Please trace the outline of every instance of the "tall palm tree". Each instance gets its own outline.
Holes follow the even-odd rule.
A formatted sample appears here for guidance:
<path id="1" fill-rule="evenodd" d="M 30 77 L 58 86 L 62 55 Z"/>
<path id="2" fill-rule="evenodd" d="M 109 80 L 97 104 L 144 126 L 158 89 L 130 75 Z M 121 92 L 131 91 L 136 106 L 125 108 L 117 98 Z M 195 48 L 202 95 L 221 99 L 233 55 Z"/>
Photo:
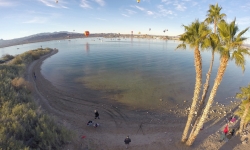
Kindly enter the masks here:
<path id="1" fill-rule="evenodd" d="M 221 56 L 220 59 L 220 63 L 213 87 L 210 94 L 207 104 L 200 119 L 196 129 L 187 141 L 186 144 L 190 146 L 191 145 L 192 145 L 196 138 L 206 119 L 210 109 L 212 105 L 219 86 L 222 80 L 229 60 L 235 60 L 236 65 L 241 67 L 244 72 L 245 68 L 245 60 L 244 55 L 250 55 L 250 54 L 246 48 L 242 48 L 243 40 L 244 42 L 247 38 L 242 37 L 242 36 L 249 28 L 249 27 L 242 31 L 236 35 L 236 34 L 238 30 L 238 26 L 235 24 L 236 20 L 235 18 L 231 23 L 226 23 L 225 21 L 221 21 L 218 25 L 218 31 L 222 46 L 220 46 L 219 51 Z"/>
<path id="2" fill-rule="evenodd" d="M 192 130 L 190 135 L 192 134 L 195 129 L 196 126 L 201 113 L 205 103 L 205 100 L 209 86 L 209 83 L 212 70 L 213 66 L 214 58 L 215 51 L 217 50 L 219 40 L 217 40 L 217 36 L 215 35 L 210 35 L 210 46 L 212 50 L 212 57 L 210 62 L 210 66 L 208 71 L 206 75 L 206 80 L 204 85 L 203 88 L 201 99 L 199 102 L 199 106 L 197 111 L 197 115 L 194 119 L 194 126 Z M 214 25 L 214 34 L 216 34 L 216 27 L 218 23 L 226 17 L 226 14 L 222 13 L 222 15 L 220 12 L 222 8 L 218 6 L 218 2 L 216 5 L 211 5 L 210 4 L 209 9 L 207 12 L 207 17 L 204 21 L 204 22 L 209 24 L 213 23 Z"/>
<path id="3" fill-rule="evenodd" d="M 194 128 L 193 128 L 191 133 L 193 132 L 198 122 L 198 119 L 205 103 L 205 98 L 209 87 L 209 83 L 212 69 L 214 60 L 214 55 L 218 45 L 218 41 L 216 37 L 216 35 L 210 35 L 210 42 L 211 40 L 210 46 L 212 50 L 212 57 L 210 62 L 210 66 L 208 71 L 206 75 L 206 80 L 204 85 L 202 94 L 201 99 L 199 103 L 199 107 L 197 111 L 197 115 L 195 119 L 194 120 Z M 218 23 L 227 15 L 225 14 L 220 14 L 222 7 L 219 7 L 217 2 L 217 4 L 215 5 L 211 5 L 210 4 L 209 9 L 207 12 L 207 17 L 204 21 L 204 22 L 209 24 L 213 23 L 214 25 L 214 34 L 216 34 L 216 29 L 217 23 Z"/>
<path id="4" fill-rule="evenodd" d="M 218 6 L 218 2 L 216 5 L 211 5 L 209 6 L 209 10 L 207 12 L 207 17 L 204 22 L 207 23 L 211 24 L 212 22 L 214 25 L 214 34 L 216 34 L 216 28 L 218 23 L 223 20 L 226 16 L 227 15 L 223 13 L 221 14 L 220 12 L 222 8 Z M 212 69 L 214 60 L 214 54 L 217 48 L 218 44 L 218 39 L 217 41 L 216 36 L 212 36 L 211 39 L 211 43 L 212 41 L 210 48 L 211 46 L 212 52 L 212 56 L 209 69 L 206 75 L 207 78 L 206 79 L 203 90 L 202 95 L 200 102 L 200 107 L 203 107 L 204 103 L 208 88 L 209 88 L 209 83 Z"/>
<path id="5" fill-rule="evenodd" d="M 226 17 L 226 14 L 222 13 L 221 15 L 220 12 L 222 8 L 223 7 L 219 7 L 217 2 L 216 5 L 211 5 L 209 6 L 209 10 L 207 12 L 207 17 L 204 22 L 207 23 L 211 24 L 212 22 L 214 25 L 214 33 L 216 33 L 216 28 L 218 23 Z"/>
<path id="6" fill-rule="evenodd" d="M 209 69 L 207 74 L 206 75 L 206 81 L 204 85 L 201 101 L 200 99 L 199 103 L 196 117 L 194 119 L 193 124 L 194 124 L 191 132 L 190 135 L 191 136 L 194 131 L 195 130 L 200 118 L 202 111 L 204 107 L 205 101 L 205 99 L 209 85 L 209 82 L 212 69 L 213 66 L 214 56 L 215 51 L 217 51 L 219 46 L 220 46 L 220 42 L 219 38 L 216 33 L 211 33 L 207 39 L 205 39 L 205 43 L 204 46 L 206 46 L 207 48 L 207 46 L 211 47 L 212 51 L 212 60 L 211 60 Z"/>
<path id="7" fill-rule="evenodd" d="M 191 123 L 192 122 L 196 107 L 199 97 L 201 87 L 202 83 L 201 84 L 202 78 L 202 60 L 199 49 L 201 45 L 204 45 L 204 41 L 207 37 L 211 31 L 206 24 L 202 23 L 197 20 L 195 20 L 191 25 L 187 26 L 183 25 L 184 29 L 185 29 L 185 33 L 181 35 L 180 39 L 183 43 L 177 46 L 177 50 L 179 48 L 186 48 L 186 44 L 189 44 L 190 48 L 194 48 L 194 60 L 196 75 L 196 79 L 194 91 L 193 99 L 188 118 L 185 128 L 183 132 L 182 138 L 182 142 L 185 142 L 187 138 L 187 136 Z"/>
<path id="8" fill-rule="evenodd" d="M 243 132 L 242 131 L 250 121 L 250 85 L 249 83 L 248 87 L 242 87 L 241 89 L 241 93 L 237 93 L 236 96 L 236 98 L 241 99 L 243 100 L 238 111 L 236 111 L 236 115 L 240 116 L 241 120 L 240 122 L 240 126 L 239 133 Z"/>

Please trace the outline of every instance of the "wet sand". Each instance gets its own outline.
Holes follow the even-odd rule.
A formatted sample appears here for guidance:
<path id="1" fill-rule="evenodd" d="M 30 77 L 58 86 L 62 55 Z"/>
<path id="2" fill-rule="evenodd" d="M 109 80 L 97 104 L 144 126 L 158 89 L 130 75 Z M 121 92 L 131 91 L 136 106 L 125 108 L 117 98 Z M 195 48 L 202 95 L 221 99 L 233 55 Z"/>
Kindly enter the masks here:
<path id="1" fill-rule="evenodd" d="M 116 150 L 125 149 L 124 139 L 128 134 L 132 141 L 129 149 L 139 150 L 168 149 L 217 149 L 230 148 L 224 143 L 219 143 L 219 136 L 217 132 L 222 129 L 225 122 L 223 117 L 224 115 L 217 112 L 227 110 L 227 115 L 230 115 L 230 109 L 232 110 L 239 104 L 234 101 L 228 106 L 224 107 L 218 104 L 212 109 L 219 110 L 215 113 L 211 113 L 209 118 L 200 134 L 192 147 L 188 147 L 180 142 L 182 132 L 186 123 L 187 115 L 187 109 L 191 103 L 191 101 L 183 102 L 182 106 L 167 106 L 165 111 L 160 112 L 156 110 L 146 110 L 138 109 L 124 105 L 115 101 L 105 98 L 102 92 L 83 88 L 82 91 L 67 91 L 60 89 L 58 89 L 42 76 L 40 71 L 43 60 L 58 52 L 55 50 L 49 54 L 40 58 L 28 66 L 25 76 L 28 81 L 31 82 L 34 87 L 33 95 L 34 99 L 44 112 L 55 118 L 58 123 L 64 125 L 75 133 L 74 139 L 65 145 L 64 149 L 85 150 L 89 149 L 102 150 Z M 234 142 L 234 148 L 229 145 L 231 149 L 240 149 L 245 150 L 249 144 L 240 144 L 241 140 L 237 137 L 233 137 L 230 143 Z M 89 120 L 90 120 L 101 125 L 96 128 L 86 125 Z M 100 114 L 100 119 L 94 119 L 94 110 L 98 110 Z M 35 72 L 38 77 L 35 81 L 32 76 L 33 72 Z M 87 136 L 83 140 L 81 136 Z"/>

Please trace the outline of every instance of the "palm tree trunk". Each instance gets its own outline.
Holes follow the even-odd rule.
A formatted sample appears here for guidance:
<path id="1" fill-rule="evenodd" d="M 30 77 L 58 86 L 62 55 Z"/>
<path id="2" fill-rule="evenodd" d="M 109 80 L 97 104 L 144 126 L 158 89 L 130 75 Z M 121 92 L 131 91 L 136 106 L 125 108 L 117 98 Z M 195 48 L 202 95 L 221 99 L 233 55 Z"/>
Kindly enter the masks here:
<path id="1" fill-rule="evenodd" d="M 209 69 L 207 74 L 206 75 L 207 79 L 206 77 L 206 82 L 205 82 L 203 91 L 202 98 L 200 102 L 201 107 L 203 105 L 204 105 L 205 98 L 207 93 L 207 91 L 209 87 L 209 83 L 212 69 L 214 60 L 214 49 L 212 52 L 212 59 L 211 60 Z"/>
<path id="2" fill-rule="evenodd" d="M 195 120 L 194 123 L 193 127 L 190 133 L 189 137 L 189 139 L 195 130 L 197 125 L 200 118 L 200 115 L 202 115 L 197 113 L 197 115 L 194 120 Z M 199 110 L 198 109 L 198 111 L 199 111 Z"/>
<path id="3" fill-rule="evenodd" d="M 187 139 L 188 132 L 192 121 L 194 116 L 194 113 L 196 109 L 196 107 L 198 100 L 201 87 L 202 83 L 201 84 L 202 74 L 202 64 L 201 66 L 202 59 L 198 47 L 196 47 L 194 53 L 194 60 L 196 75 L 196 79 L 194 92 L 193 99 L 190 110 L 188 117 L 188 119 L 182 135 L 182 142 L 185 142 Z"/>
<path id="4" fill-rule="evenodd" d="M 247 115 L 249 111 L 250 103 L 248 104 L 247 104 L 243 115 L 240 122 L 240 126 L 239 133 L 243 133 L 242 132 L 245 126 L 245 120 Z"/>
<path id="5" fill-rule="evenodd" d="M 203 92 L 202 97 L 199 104 L 199 108 L 197 112 L 197 116 L 195 117 L 193 123 L 194 121 L 194 125 L 190 134 L 191 136 L 193 132 L 194 131 L 199 120 L 198 118 L 200 118 L 199 115 L 200 117 L 203 107 L 204 107 L 205 99 L 207 92 L 207 91 L 209 87 L 209 83 L 212 69 L 214 60 L 214 51 L 212 51 L 212 58 L 211 60 L 209 69 L 207 74 L 206 75 L 207 79 L 206 77 L 206 83 L 205 81 Z"/>
<path id="6" fill-rule="evenodd" d="M 218 21 L 214 20 L 214 32 L 216 35 L 216 30 L 217 22 Z"/>
<path id="7" fill-rule="evenodd" d="M 212 89 L 206 106 L 204 110 L 200 120 L 197 126 L 197 127 L 193 133 L 187 141 L 186 144 L 189 146 L 191 146 L 195 140 L 200 131 L 200 130 L 203 126 L 204 123 L 206 119 L 210 109 L 213 103 L 214 99 L 214 98 L 216 95 L 217 90 L 223 78 L 223 76 L 225 72 L 227 66 L 228 60 L 229 60 L 227 56 L 222 56 L 221 60 L 220 61 L 220 65 L 218 69 L 217 75 L 215 79 L 214 85 Z"/>

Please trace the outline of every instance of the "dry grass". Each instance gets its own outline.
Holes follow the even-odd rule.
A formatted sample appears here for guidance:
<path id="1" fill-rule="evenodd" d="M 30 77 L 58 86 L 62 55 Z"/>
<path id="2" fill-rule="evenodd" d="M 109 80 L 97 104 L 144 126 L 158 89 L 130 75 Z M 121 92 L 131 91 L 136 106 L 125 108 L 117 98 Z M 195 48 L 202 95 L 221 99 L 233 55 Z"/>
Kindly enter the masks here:
<path id="1" fill-rule="evenodd" d="M 12 86 L 14 86 L 14 88 L 18 90 L 22 88 L 27 89 L 29 93 L 33 91 L 33 86 L 27 81 L 25 81 L 25 79 L 21 77 L 16 77 L 18 78 L 14 78 L 11 82 Z"/>

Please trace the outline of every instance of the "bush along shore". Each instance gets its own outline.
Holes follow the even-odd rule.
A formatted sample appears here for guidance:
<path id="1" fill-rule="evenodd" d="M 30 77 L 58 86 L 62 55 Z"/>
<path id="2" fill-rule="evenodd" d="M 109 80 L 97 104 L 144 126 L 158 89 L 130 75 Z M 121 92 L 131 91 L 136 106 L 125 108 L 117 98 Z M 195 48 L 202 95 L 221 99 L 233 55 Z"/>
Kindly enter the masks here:
<path id="1" fill-rule="evenodd" d="M 0 149 L 8 150 L 21 149 L 60 149 L 69 141 L 72 136 L 71 132 L 62 126 L 55 123 L 55 121 L 46 114 L 41 111 L 39 107 L 37 107 L 35 102 L 32 98 L 31 93 L 33 88 L 31 84 L 23 78 L 25 70 L 30 63 L 35 60 L 40 58 L 40 56 L 48 54 L 53 50 L 48 48 L 44 49 L 40 48 L 35 50 L 31 50 L 24 53 L 16 56 L 5 64 L 0 64 L 0 131 Z"/>

